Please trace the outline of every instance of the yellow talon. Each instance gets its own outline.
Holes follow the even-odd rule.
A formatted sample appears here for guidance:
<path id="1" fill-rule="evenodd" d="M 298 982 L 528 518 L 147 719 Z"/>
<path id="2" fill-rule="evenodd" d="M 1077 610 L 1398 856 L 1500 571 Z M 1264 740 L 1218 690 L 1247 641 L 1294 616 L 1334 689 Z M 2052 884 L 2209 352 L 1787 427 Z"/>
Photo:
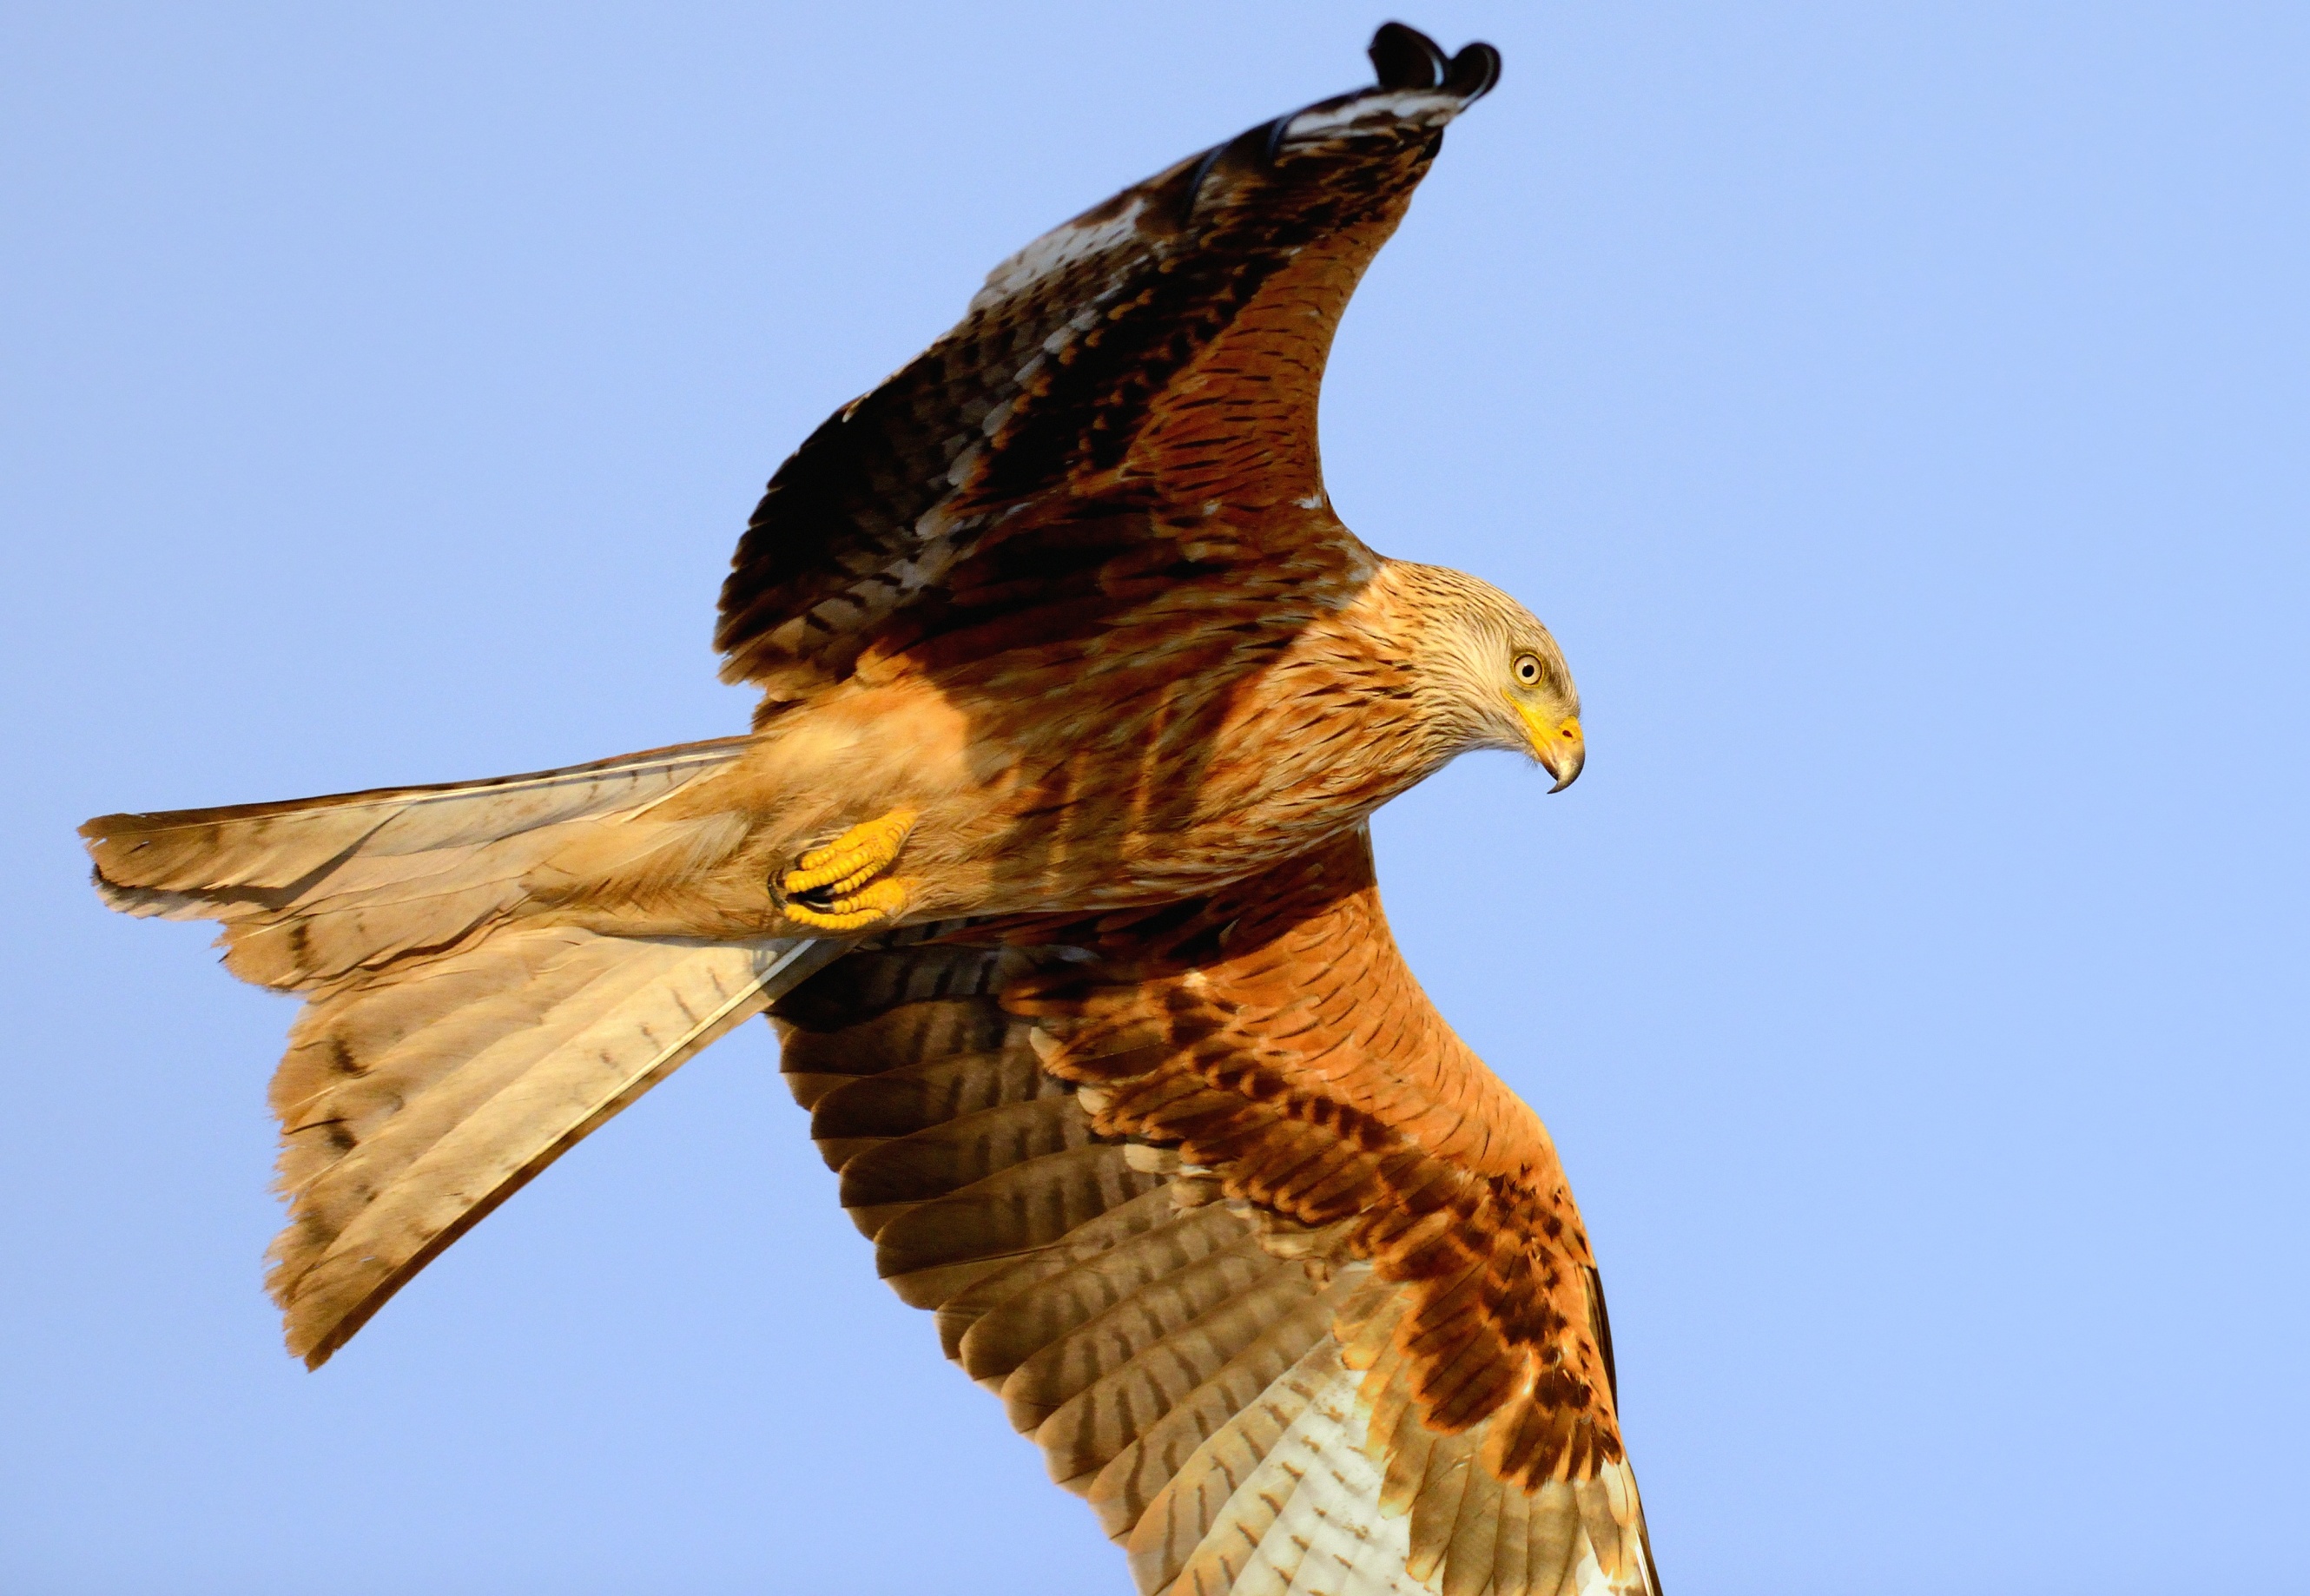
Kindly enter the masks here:
<path id="1" fill-rule="evenodd" d="M 786 917 L 803 924 L 830 932 L 851 931 L 899 916 L 907 907 L 910 896 L 911 882 L 902 878 L 885 878 L 873 882 L 854 895 L 835 898 L 824 908 L 812 907 L 790 898 L 784 907 Z"/>
<path id="2" fill-rule="evenodd" d="M 829 844 L 805 852 L 778 882 L 786 915 L 802 924 L 829 931 L 850 931 L 901 914 L 909 896 L 907 883 L 896 879 L 875 879 L 897 859 L 918 818 L 916 810 L 900 810 L 853 828 Z"/>

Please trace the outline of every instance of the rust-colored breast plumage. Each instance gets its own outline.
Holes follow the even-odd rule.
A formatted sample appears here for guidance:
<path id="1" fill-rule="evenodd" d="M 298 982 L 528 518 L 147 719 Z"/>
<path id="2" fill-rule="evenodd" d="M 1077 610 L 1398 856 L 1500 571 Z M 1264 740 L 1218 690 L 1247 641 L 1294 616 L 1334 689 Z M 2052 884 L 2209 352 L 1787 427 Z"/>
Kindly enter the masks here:
<path id="1" fill-rule="evenodd" d="M 1452 1035 L 1402 962 L 1380 914 L 1365 836 L 1358 832 L 1230 891 L 1160 910 L 978 923 L 838 961 L 779 1004 L 789 1076 L 884 1274 L 909 1303 L 937 1309 L 944 1348 L 1045 1450 L 1055 1479 L 1088 1496 L 1149 1592 L 1279 1589 L 1543 1592 L 1655 1590 L 1641 1514 L 1620 1441 L 1600 1282 L 1555 1150 L 1539 1120 Z"/>

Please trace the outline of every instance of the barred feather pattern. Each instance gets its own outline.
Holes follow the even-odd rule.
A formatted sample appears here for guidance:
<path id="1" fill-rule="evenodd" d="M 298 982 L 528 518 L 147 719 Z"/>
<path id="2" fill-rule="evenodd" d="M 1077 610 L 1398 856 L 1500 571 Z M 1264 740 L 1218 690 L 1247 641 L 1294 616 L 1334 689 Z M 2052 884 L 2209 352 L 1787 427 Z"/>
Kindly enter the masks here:
<path id="1" fill-rule="evenodd" d="M 776 1003 L 786 1073 L 851 1214 L 902 1300 L 935 1312 L 942 1348 L 1041 1449 L 1053 1480 L 1087 1498 L 1145 1593 L 1429 1592 L 1463 1596 L 1658 1592 L 1634 1481 L 1620 1442 L 1601 1294 L 1585 1233 L 1544 1128 L 1448 1031 L 1404 969 L 1381 920 L 1360 834 L 1213 898 L 1151 913 L 984 920 L 923 929 L 834 962 Z"/>
<path id="2" fill-rule="evenodd" d="M 559 1157 L 715 1040 L 755 1014 L 832 950 L 794 941 L 746 944 L 626 941 L 569 928 L 524 928 L 320 995 L 300 1016 L 270 1094 L 283 1131 L 278 1188 L 291 1203 L 291 1221 L 274 1244 L 268 1287 L 284 1314 L 290 1350 L 317 1367 L 430 1261 Z"/>

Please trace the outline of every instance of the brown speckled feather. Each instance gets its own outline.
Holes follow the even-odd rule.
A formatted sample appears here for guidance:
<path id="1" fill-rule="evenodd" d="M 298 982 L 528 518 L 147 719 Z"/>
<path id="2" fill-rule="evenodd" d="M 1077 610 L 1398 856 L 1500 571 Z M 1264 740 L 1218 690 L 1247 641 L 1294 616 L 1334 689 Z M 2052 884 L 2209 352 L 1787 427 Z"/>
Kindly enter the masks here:
<path id="1" fill-rule="evenodd" d="M 1353 578 L 1368 559 L 1324 500 L 1316 446 L 1316 401 L 1330 343 L 1351 291 L 1438 150 L 1443 125 L 1490 84 L 1472 57 L 1468 74 L 1438 87 L 1382 86 L 1319 102 L 1184 160 L 1066 222 L 994 269 L 957 326 L 880 386 L 830 417 L 775 474 L 733 561 L 716 638 L 729 677 L 763 686 L 767 712 L 847 674 L 862 653 L 887 644 L 896 616 L 929 607 L 938 630 L 968 632 L 980 611 L 1014 608 L 1016 571 L 1030 578 L 1038 629 L 1077 634 L 1130 594 L 1191 581 L 1232 583 L 1235 566 L 1258 559 L 1293 567 L 1290 585 Z M 983 558 L 997 526 L 1008 551 L 994 564 Z"/>

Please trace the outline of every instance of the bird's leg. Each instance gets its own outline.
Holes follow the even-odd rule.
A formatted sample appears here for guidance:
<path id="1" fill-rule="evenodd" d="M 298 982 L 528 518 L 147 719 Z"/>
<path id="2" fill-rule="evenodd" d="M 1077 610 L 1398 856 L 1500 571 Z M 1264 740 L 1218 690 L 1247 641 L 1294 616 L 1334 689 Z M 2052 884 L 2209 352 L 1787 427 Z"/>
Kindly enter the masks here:
<path id="1" fill-rule="evenodd" d="M 911 882 L 903 878 L 877 877 L 896 860 L 918 817 L 916 811 L 901 809 L 855 827 L 826 845 L 807 851 L 777 881 L 782 909 L 788 918 L 820 930 L 850 932 L 899 915 L 908 905 Z"/>

